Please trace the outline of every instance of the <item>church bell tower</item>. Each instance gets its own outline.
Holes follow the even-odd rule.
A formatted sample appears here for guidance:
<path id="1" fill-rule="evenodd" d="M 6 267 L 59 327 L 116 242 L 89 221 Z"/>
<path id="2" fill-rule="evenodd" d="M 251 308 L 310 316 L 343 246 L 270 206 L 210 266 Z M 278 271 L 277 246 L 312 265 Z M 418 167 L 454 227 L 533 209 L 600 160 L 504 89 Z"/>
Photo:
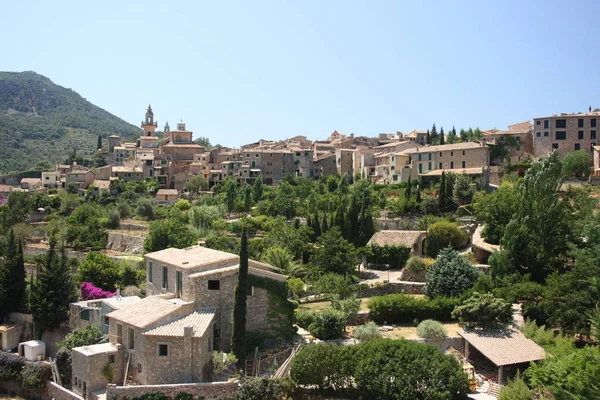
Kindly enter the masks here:
<path id="1" fill-rule="evenodd" d="M 155 132 L 157 127 L 157 122 L 154 121 L 154 117 L 152 109 L 150 105 L 149 104 L 147 111 L 145 115 L 145 120 L 141 122 L 141 127 L 143 131 L 142 135 L 147 137 L 151 136 L 155 136 Z"/>

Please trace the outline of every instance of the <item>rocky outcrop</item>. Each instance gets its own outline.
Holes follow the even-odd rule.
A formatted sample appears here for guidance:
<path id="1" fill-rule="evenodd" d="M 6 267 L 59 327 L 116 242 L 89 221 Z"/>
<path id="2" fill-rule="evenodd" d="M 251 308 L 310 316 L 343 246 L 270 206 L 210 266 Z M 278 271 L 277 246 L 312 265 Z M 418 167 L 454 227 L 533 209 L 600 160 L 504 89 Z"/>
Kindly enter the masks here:
<path id="1" fill-rule="evenodd" d="M 107 250 L 132 254 L 143 254 L 143 246 L 145 237 L 141 236 L 137 236 L 114 232 L 109 232 L 107 244 Z"/>

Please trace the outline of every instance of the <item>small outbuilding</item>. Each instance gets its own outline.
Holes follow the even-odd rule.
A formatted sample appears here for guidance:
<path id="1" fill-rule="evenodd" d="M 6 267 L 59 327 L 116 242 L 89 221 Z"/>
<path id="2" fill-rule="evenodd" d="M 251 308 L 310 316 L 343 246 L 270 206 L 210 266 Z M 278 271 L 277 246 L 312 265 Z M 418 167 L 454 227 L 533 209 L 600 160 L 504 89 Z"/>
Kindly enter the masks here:
<path id="1" fill-rule="evenodd" d="M 472 330 L 462 330 L 457 332 L 464 340 L 464 357 L 476 365 L 478 360 L 482 361 L 489 360 L 497 369 L 497 382 L 501 384 L 504 380 L 505 367 L 516 372 L 516 367 L 526 368 L 530 362 L 544 359 L 546 357 L 544 349 L 528 338 L 518 330 L 513 328 L 489 330 L 476 329 Z"/>
<path id="2" fill-rule="evenodd" d="M 172 204 L 178 199 L 178 191 L 175 189 L 161 189 L 157 191 L 156 195 L 156 199 L 159 203 L 163 203 Z"/>
<path id="3" fill-rule="evenodd" d="M 18 351 L 19 355 L 29 361 L 36 361 L 43 360 L 46 355 L 46 346 L 44 342 L 37 340 L 32 340 L 18 344 Z"/>
<path id="4" fill-rule="evenodd" d="M 23 328 L 22 324 L 5 323 L 0 326 L 0 349 L 3 351 L 11 350 L 17 348 L 19 344 L 19 339 Z"/>
<path id="5" fill-rule="evenodd" d="M 371 238 L 367 244 L 369 246 L 377 246 L 382 247 L 386 246 L 393 247 L 405 247 L 409 248 L 412 256 L 423 256 L 423 243 L 427 235 L 427 231 L 403 230 L 384 230 L 375 233 Z"/>

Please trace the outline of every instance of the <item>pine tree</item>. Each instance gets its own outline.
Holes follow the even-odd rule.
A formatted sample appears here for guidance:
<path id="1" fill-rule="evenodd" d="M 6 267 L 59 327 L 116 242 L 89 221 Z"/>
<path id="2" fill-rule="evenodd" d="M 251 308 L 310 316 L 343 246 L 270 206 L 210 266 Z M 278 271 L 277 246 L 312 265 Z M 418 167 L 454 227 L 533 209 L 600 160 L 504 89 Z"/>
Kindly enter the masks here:
<path id="1" fill-rule="evenodd" d="M 445 138 L 443 126 L 440 130 L 440 136 L 439 143 L 440 145 L 444 145 L 445 143 Z"/>
<path id="2" fill-rule="evenodd" d="M 98 135 L 97 149 L 101 149 L 102 147 L 102 139 L 101 135 Z"/>
<path id="3" fill-rule="evenodd" d="M 233 313 L 233 317 L 232 351 L 238 360 L 237 364 L 240 369 L 245 368 L 246 344 L 247 297 L 248 281 L 248 240 L 245 226 L 242 231 L 240 250 L 238 281 L 236 287 Z"/>
<path id="4" fill-rule="evenodd" d="M 457 143 L 458 139 L 456 135 L 456 131 L 454 127 L 454 125 L 451 131 L 449 131 L 447 141 L 448 144 L 452 144 Z"/>
<path id="5" fill-rule="evenodd" d="M 75 297 L 74 287 L 71 273 L 65 249 L 63 245 L 60 250 L 60 254 L 56 254 L 56 240 L 51 237 L 49 250 L 45 256 L 42 264 L 38 266 L 38 272 L 36 280 L 32 282 L 30 305 L 37 337 L 41 337 L 42 333 L 59 327 L 61 323 L 68 321 L 69 315 L 69 303 L 73 301 Z"/>
<path id="6" fill-rule="evenodd" d="M 460 132 L 460 141 L 464 143 L 464 142 L 468 142 L 468 138 L 467 133 L 464 129 L 461 129 Z"/>

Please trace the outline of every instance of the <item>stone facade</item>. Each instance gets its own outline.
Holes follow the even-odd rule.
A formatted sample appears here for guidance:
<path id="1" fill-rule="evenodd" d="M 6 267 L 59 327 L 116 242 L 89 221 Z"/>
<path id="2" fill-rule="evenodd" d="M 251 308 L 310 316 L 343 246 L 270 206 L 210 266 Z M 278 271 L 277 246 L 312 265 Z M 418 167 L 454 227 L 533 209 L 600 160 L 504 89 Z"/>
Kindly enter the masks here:
<path id="1" fill-rule="evenodd" d="M 556 149 L 561 156 L 571 151 L 578 150 L 584 150 L 592 155 L 593 146 L 600 142 L 598 139 L 598 133 L 600 129 L 600 111 L 590 111 L 592 112 L 577 114 L 563 114 L 540 118 L 534 118 L 533 133 L 533 148 L 535 157 L 542 157 Z"/>
<path id="2" fill-rule="evenodd" d="M 90 398 L 92 392 L 105 388 L 108 383 L 115 383 L 123 380 L 124 353 L 122 345 L 106 343 L 97 345 L 79 347 L 73 348 L 72 355 L 72 390 L 86 399 Z M 105 375 L 98 372 L 106 368 L 112 368 L 112 376 L 110 382 Z"/>

